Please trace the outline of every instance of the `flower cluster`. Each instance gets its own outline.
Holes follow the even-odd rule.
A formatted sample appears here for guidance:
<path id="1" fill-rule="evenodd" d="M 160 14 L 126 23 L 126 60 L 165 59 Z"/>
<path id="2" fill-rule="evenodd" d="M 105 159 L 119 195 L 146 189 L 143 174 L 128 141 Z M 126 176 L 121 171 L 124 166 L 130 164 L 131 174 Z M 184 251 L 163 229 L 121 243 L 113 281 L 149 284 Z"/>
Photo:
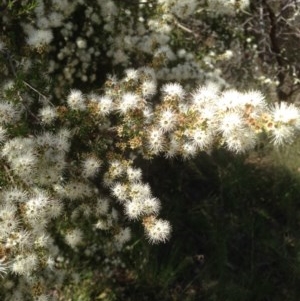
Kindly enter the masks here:
<path id="1" fill-rule="evenodd" d="M 30 294 L 42 300 L 48 296 L 47 283 L 55 278 L 63 280 L 61 272 L 55 268 L 55 258 L 60 257 L 60 250 L 56 244 L 56 236 L 62 237 L 66 245 L 76 252 L 82 247 L 86 248 L 95 241 L 98 231 L 110 231 L 113 236 L 113 245 L 119 250 L 131 239 L 131 232 L 127 222 L 142 221 L 146 236 L 151 243 L 164 242 L 170 238 L 171 226 L 169 222 L 160 218 L 161 201 L 153 195 L 149 185 L 142 181 L 142 170 L 134 165 L 133 155 L 146 159 L 162 154 L 167 158 L 178 156 L 189 159 L 204 151 L 209 152 L 214 148 L 224 147 L 235 153 L 244 153 L 254 148 L 262 135 L 268 135 L 275 146 L 279 146 L 292 141 L 300 128 L 300 111 L 296 106 L 282 102 L 269 106 L 260 92 L 256 91 L 239 92 L 232 89 L 223 91 L 216 84 L 208 84 L 188 92 L 177 82 L 164 84 L 158 89 L 158 82 L 153 69 L 144 67 L 139 69 L 127 69 L 123 79 L 108 78 L 102 94 L 93 93 L 86 95 L 78 90 L 71 90 L 64 103 L 56 106 L 45 101 L 38 111 L 33 123 L 41 125 L 42 132 L 30 132 L 25 136 L 13 136 L 12 124 L 20 122 L 22 115 L 28 108 L 22 108 L 20 101 L 14 104 L 3 100 L 0 109 L 3 138 L 0 152 L 8 183 L 1 193 L 0 222 L 0 250 L 3 255 L 1 263 L 1 273 L 6 279 L 4 286 L 18 288 L 13 292 L 8 288 L 8 298 Z M 11 275 L 18 275 L 18 284 L 9 285 Z M 97 248 L 92 248 L 89 254 L 93 255 Z"/>
<path id="2" fill-rule="evenodd" d="M 112 0 L 100 0 L 89 3 L 79 0 L 74 1 L 64 0 L 38 0 L 36 5 L 33 9 L 30 18 L 23 18 L 20 25 L 25 37 L 25 45 L 32 51 L 50 57 L 44 70 L 46 74 L 55 75 L 55 95 L 61 98 L 65 91 L 66 84 L 69 88 L 78 83 L 87 83 L 91 84 L 103 79 L 103 69 L 105 73 L 112 65 L 119 66 L 123 69 L 132 66 L 132 57 L 138 55 L 141 64 L 152 64 L 156 73 L 157 78 L 163 80 L 177 80 L 181 81 L 202 79 L 206 77 L 207 66 L 197 59 L 193 52 L 180 45 L 174 46 L 179 40 L 176 33 L 178 28 L 184 28 L 180 22 L 202 11 L 203 2 L 195 0 L 191 1 L 174 0 L 170 1 L 158 1 L 154 4 L 150 1 L 146 1 L 135 6 L 131 5 L 127 7 Z M 25 63 L 29 66 L 35 63 L 35 57 L 23 57 Z M 4 22 L 13 26 L 15 20 L 8 17 Z M 211 72 L 211 76 L 218 78 L 217 73 Z"/>
<path id="3" fill-rule="evenodd" d="M 3 69 L 9 80 L 1 84 L 0 111 L 0 159 L 2 167 L 0 201 L 0 267 L 1 285 L 0 296 L 6 300 L 56 300 L 52 287 L 58 288 L 64 281 L 70 260 L 63 255 L 82 252 L 92 257 L 105 247 L 119 251 L 132 239 L 131 223 L 138 223 L 143 226 L 147 240 L 151 243 L 167 242 L 172 232 L 171 223 L 161 217 L 162 201 L 152 193 L 150 186 L 143 181 L 142 169 L 138 162 L 162 155 L 167 158 L 179 157 L 186 160 L 216 148 L 224 148 L 236 154 L 249 152 L 265 135 L 276 147 L 292 142 L 300 129 L 300 110 L 295 105 L 284 102 L 269 105 L 262 94 L 255 90 L 238 91 L 234 89 L 223 89 L 228 85 L 214 66 L 213 58 L 221 61 L 233 58 L 233 53 L 225 49 L 218 57 L 212 52 L 200 61 L 195 53 L 183 47 L 189 41 L 176 32 L 180 29 L 194 35 L 182 22 L 207 7 L 217 13 L 232 14 L 247 7 L 249 1 L 222 1 L 202 1 L 172 0 L 144 1 L 136 7 L 127 8 L 121 1 L 99 0 L 90 5 L 80 0 L 38 0 L 30 17 L 17 24 L 25 35 L 24 44 L 16 57 L 10 53 L 9 47 L 14 44 L 8 36 L 0 36 L 0 52 L 5 61 Z M 76 89 L 67 89 L 77 81 L 88 84 L 98 82 L 100 68 L 106 74 L 111 65 L 124 70 L 124 77 L 120 79 L 113 75 L 109 75 L 102 88 L 89 93 Z M 28 76 L 37 84 L 47 80 L 50 73 L 55 82 L 53 89 L 48 94 L 37 87 L 26 81 Z M 15 19 L 9 15 L 0 19 L 3 28 L 13 28 Z M 143 67 L 133 68 L 132 56 L 137 56 Z M 206 81 L 195 89 L 192 82 L 206 77 Z M 38 68 L 43 65 L 43 72 Z"/>

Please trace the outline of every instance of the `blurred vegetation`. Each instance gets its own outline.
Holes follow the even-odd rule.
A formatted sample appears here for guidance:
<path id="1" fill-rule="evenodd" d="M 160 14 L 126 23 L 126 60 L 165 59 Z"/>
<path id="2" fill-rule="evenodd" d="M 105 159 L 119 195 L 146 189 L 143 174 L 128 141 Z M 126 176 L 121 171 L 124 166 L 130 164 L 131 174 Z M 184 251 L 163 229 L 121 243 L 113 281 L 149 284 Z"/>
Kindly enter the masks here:
<path id="1" fill-rule="evenodd" d="M 299 197 L 300 193 L 299 176 L 284 166 L 276 163 L 271 154 L 267 156 L 260 150 L 247 158 L 242 156 L 233 160 L 232 155 L 220 150 L 209 155 L 205 154 L 191 162 L 176 160 L 169 162 L 162 158 L 156 159 L 144 166 L 147 171 L 147 179 L 151 184 L 155 194 L 160 196 L 164 206 L 164 215 L 173 223 L 173 235 L 170 241 L 164 245 L 150 246 L 144 239 L 134 241 L 128 247 L 126 252 L 111 254 L 108 259 L 94 264 L 90 262 L 80 270 L 80 283 L 66 288 L 64 300 L 130 300 L 134 301 L 143 300 L 200 300 L 211 301 L 215 300 L 232 301 L 244 300 L 255 301 L 297 300 L 300 293 L 300 245 L 299 241 L 300 211 Z M 113 265 L 114 258 L 119 258 L 119 264 Z"/>

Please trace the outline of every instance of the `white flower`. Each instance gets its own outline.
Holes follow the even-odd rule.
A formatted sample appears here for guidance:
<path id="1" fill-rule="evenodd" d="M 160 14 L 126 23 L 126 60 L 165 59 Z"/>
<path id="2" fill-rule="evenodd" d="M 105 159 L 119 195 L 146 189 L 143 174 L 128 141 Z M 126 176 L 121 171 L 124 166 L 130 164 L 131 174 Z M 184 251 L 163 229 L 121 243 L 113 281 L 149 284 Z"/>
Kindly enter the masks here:
<path id="1" fill-rule="evenodd" d="M 233 152 L 238 153 L 243 153 L 252 149 L 253 149 L 256 143 L 257 138 L 256 134 L 252 131 L 248 129 L 244 129 L 239 131 L 236 131 L 225 137 L 225 141 L 227 149 Z"/>
<path id="2" fill-rule="evenodd" d="M 249 0 L 225 0 L 227 1 L 221 0 L 209 0 L 208 2 L 208 6 L 212 13 L 215 14 L 230 15 L 234 15 L 237 9 L 243 10 L 249 6 Z"/>
<path id="3" fill-rule="evenodd" d="M 243 95 L 243 101 L 245 104 L 246 105 L 250 105 L 255 109 L 264 109 L 266 106 L 264 95 L 259 91 L 253 90 L 255 91 L 250 91 L 244 94 Z"/>
<path id="4" fill-rule="evenodd" d="M 26 202 L 25 211 L 26 217 L 30 220 L 37 219 L 39 220 L 47 217 L 47 204 L 49 200 L 49 199 L 46 195 L 42 193 L 38 193 L 38 194 L 30 199 Z"/>
<path id="5" fill-rule="evenodd" d="M 17 255 L 13 263 L 12 264 L 11 269 L 15 274 L 22 275 L 28 275 L 28 276 L 37 268 L 39 261 L 38 263 L 38 258 L 36 254 L 32 253 L 31 254 L 23 255 Z"/>
<path id="6" fill-rule="evenodd" d="M 14 173 L 20 176 L 28 179 L 27 177 L 31 176 L 35 168 L 35 164 L 37 163 L 37 159 L 36 156 L 30 153 L 24 154 L 17 157 L 18 158 L 13 159 L 11 163 Z"/>
<path id="7" fill-rule="evenodd" d="M 67 102 L 69 106 L 72 110 L 75 110 L 82 111 L 86 109 L 85 99 L 81 91 L 77 90 L 71 90 L 70 93 L 67 98 Z"/>
<path id="8" fill-rule="evenodd" d="M 109 206 L 109 200 L 106 198 L 100 198 L 102 199 L 97 199 L 97 202 L 95 208 L 95 214 L 98 215 L 104 215 L 108 212 Z"/>
<path id="9" fill-rule="evenodd" d="M 178 154 L 180 150 L 180 144 L 178 140 L 176 139 L 174 135 L 171 135 L 171 139 L 167 149 L 165 153 L 165 157 L 168 158 L 172 158 Z"/>
<path id="10" fill-rule="evenodd" d="M 123 202 L 127 200 L 128 198 L 127 186 L 124 184 L 117 182 L 116 182 L 111 189 L 113 196 L 115 196 L 119 201 Z"/>
<path id="11" fill-rule="evenodd" d="M 149 197 L 145 199 L 142 204 L 143 208 L 143 214 L 147 215 L 151 215 L 152 214 L 157 215 L 159 212 L 161 207 L 161 203 L 160 203 L 159 199 L 151 197 Z"/>
<path id="12" fill-rule="evenodd" d="M 100 168 L 101 164 L 100 160 L 94 157 L 88 157 L 90 158 L 86 158 L 82 163 L 82 173 L 83 177 L 87 178 L 94 177 L 98 172 Z"/>
<path id="13" fill-rule="evenodd" d="M 126 216 L 130 219 L 135 219 L 139 218 L 142 214 L 143 210 L 143 207 L 140 201 L 136 200 L 132 200 L 134 201 L 130 201 L 126 203 L 125 204 L 125 212 Z"/>
<path id="14" fill-rule="evenodd" d="M 129 195 L 132 199 L 140 202 L 144 202 L 143 201 L 151 196 L 151 190 L 149 185 L 137 182 L 131 184 Z"/>
<path id="15" fill-rule="evenodd" d="M 198 4 L 196 0 L 178 0 L 173 4 L 172 2 L 171 11 L 180 18 L 183 19 L 185 19 L 192 14 L 197 10 L 197 6 Z"/>
<path id="16" fill-rule="evenodd" d="M 146 234 L 150 242 L 154 244 L 156 243 L 163 242 L 167 241 L 169 239 L 171 231 L 171 226 L 169 222 L 165 220 L 159 219 L 154 219 L 154 220 L 147 224 L 145 227 Z"/>
<path id="17" fill-rule="evenodd" d="M 76 40 L 76 44 L 79 49 L 85 49 L 87 46 L 87 41 L 81 37 L 78 37 Z"/>
<path id="18" fill-rule="evenodd" d="M 34 300 L 35 301 L 49 301 L 50 300 L 50 296 L 45 294 L 41 294 L 43 295 L 36 296 Z"/>
<path id="19" fill-rule="evenodd" d="M 142 172 L 140 168 L 134 168 L 129 166 L 126 171 L 128 178 L 130 182 L 137 182 L 141 181 L 142 176 Z"/>
<path id="20" fill-rule="evenodd" d="M 24 155 L 25 152 L 34 156 L 34 140 L 30 138 L 23 138 L 17 137 L 6 141 L 6 142 L 3 147 L 1 153 L 2 151 L 2 156 L 5 157 L 11 162 L 21 156 Z"/>
<path id="21" fill-rule="evenodd" d="M 0 123 L 3 124 L 9 124 L 18 121 L 20 116 L 20 113 L 14 105 L 8 102 L 0 102 Z"/>
<path id="22" fill-rule="evenodd" d="M 235 90 L 228 90 L 223 92 L 216 104 L 217 104 L 218 108 L 223 111 L 239 111 L 243 109 L 244 109 L 244 107 L 243 94 Z"/>
<path id="23" fill-rule="evenodd" d="M 0 206 L 0 236 L 2 239 L 6 237 L 12 233 L 12 232 L 17 230 L 19 226 L 20 222 L 19 222 L 18 218 L 16 218 L 15 214 L 17 210 L 17 207 L 12 204 L 7 203 L 9 204 L 5 205 Z"/>
<path id="24" fill-rule="evenodd" d="M 222 133 L 225 136 L 229 135 L 234 131 L 242 129 L 245 125 L 244 126 L 244 121 L 241 116 L 241 115 L 235 112 L 229 112 L 225 114 L 220 122 L 219 129 Z"/>
<path id="25" fill-rule="evenodd" d="M 112 178 L 114 179 L 120 176 L 125 172 L 124 167 L 120 161 L 116 160 L 115 160 L 110 163 L 109 174 L 111 177 Z"/>
<path id="26" fill-rule="evenodd" d="M 209 104 L 213 103 L 214 102 L 219 98 L 218 94 L 219 90 L 219 88 L 216 84 L 212 83 L 208 84 L 209 85 L 199 87 L 192 95 L 192 101 L 196 108 L 201 109 Z"/>
<path id="27" fill-rule="evenodd" d="M 160 113 L 158 124 L 159 124 L 160 128 L 163 132 L 168 132 L 172 130 L 176 125 L 177 121 L 177 117 L 175 113 L 171 110 L 170 109 L 166 109 L 161 112 Z"/>
<path id="28" fill-rule="evenodd" d="M 288 144 L 292 142 L 295 135 L 295 131 L 294 130 L 291 126 L 282 124 L 281 125 L 275 126 L 271 129 L 271 139 L 272 143 L 276 146 L 284 145 L 284 144 L 288 143 Z"/>
<path id="29" fill-rule="evenodd" d="M 189 142 L 185 142 L 182 146 L 182 154 L 185 159 L 187 159 L 193 157 L 197 154 L 197 150 L 198 146 L 193 143 Z"/>
<path id="30" fill-rule="evenodd" d="M 164 85 L 163 84 L 162 91 L 163 93 L 169 96 L 176 97 L 180 98 L 178 99 L 183 99 L 185 92 L 183 88 L 180 84 L 176 83 L 169 83 Z"/>
<path id="31" fill-rule="evenodd" d="M 39 115 L 41 119 L 42 123 L 47 124 L 51 124 L 57 116 L 57 114 L 56 109 L 50 106 L 45 106 L 47 107 L 43 107 L 39 112 Z"/>
<path id="32" fill-rule="evenodd" d="M 62 214 L 63 210 L 63 204 L 60 200 L 54 199 L 50 199 L 47 205 L 47 213 L 49 218 L 57 218 Z"/>
<path id="33" fill-rule="evenodd" d="M 164 138 L 162 130 L 154 128 L 150 130 L 148 136 L 148 141 L 147 146 L 150 151 L 154 154 L 158 154 L 159 152 L 163 151 L 165 144 Z"/>
<path id="34" fill-rule="evenodd" d="M 53 39 L 53 34 L 51 30 L 45 30 L 39 29 L 37 30 L 32 28 L 29 32 L 28 34 L 27 43 L 30 46 L 35 47 L 39 47 L 41 46 L 50 44 L 50 43 Z"/>
<path id="35" fill-rule="evenodd" d="M 102 96 L 100 97 L 99 97 L 98 101 L 99 113 L 105 115 L 109 114 L 113 109 L 114 107 L 113 101 L 110 97 L 106 96 Z"/>
<path id="36" fill-rule="evenodd" d="M 130 228 L 126 227 L 127 228 L 121 228 L 118 234 L 117 233 L 114 237 L 116 243 L 119 248 L 121 247 L 127 242 L 131 239 L 131 232 Z"/>
<path id="37" fill-rule="evenodd" d="M 0 127 L 0 143 L 4 142 L 7 138 L 6 132 L 7 133 L 6 129 L 1 126 Z"/>
<path id="38" fill-rule="evenodd" d="M 155 82 L 151 80 L 147 80 L 143 82 L 141 86 L 142 91 L 142 95 L 146 98 L 150 97 L 156 94 L 157 86 L 156 82 Z"/>
<path id="39" fill-rule="evenodd" d="M 293 104 L 289 104 L 285 102 L 280 102 L 282 103 L 275 103 L 274 107 L 272 108 L 271 109 L 272 117 L 274 122 L 289 124 L 293 124 L 297 122 L 300 118 L 300 112 L 298 108 Z"/>
<path id="40" fill-rule="evenodd" d="M 212 140 L 212 136 L 206 131 L 199 128 L 198 129 L 192 130 L 191 135 L 193 145 L 194 144 L 201 150 L 203 150 L 209 146 L 211 144 Z"/>
<path id="41" fill-rule="evenodd" d="M 27 200 L 28 193 L 27 191 L 19 189 L 20 188 L 14 187 L 9 187 L 2 192 L 2 197 L 5 203 L 12 204 L 15 202 L 25 202 L 26 198 Z"/>
<path id="42" fill-rule="evenodd" d="M 5 261 L 5 258 L 1 258 L 3 259 L 0 259 L 0 276 L 3 277 L 5 273 L 6 275 L 8 270 L 8 265 Z"/>
<path id="43" fill-rule="evenodd" d="M 6 247 L 9 248 L 13 248 L 18 249 L 21 251 L 22 251 L 26 248 L 27 249 L 32 246 L 33 243 L 31 235 L 28 231 L 22 230 L 13 233 L 15 234 L 10 238 L 7 239 L 6 243 Z"/>
<path id="44" fill-rule="evenodd" d="M 65 240 L 68 245 L 73 248 L 74 248 L 82 243 L 83 239 L 83 232 L 79 229 L 72 229 L 74 230 L 70 230 L 65 236 Z"/>
<path id="45" fill-rule="evenodd" d="M 122 98 L 119 105 L 118 110 L 123 114 L 125 114 L 130 110 L 134 109 L 138 107 L 138 104 L 139 100 L 138 95 L 137 95 L 133 93 L 125 93 L 122 97 Z"/>
<path id="46" fill-rule="evenodd" d="M 131 69 L 127 69 L 125 70 L 126 78 L 125 76 L 125 81 L 131 81 L 129 80 L 137 81 L 139 78 L 139 71 L 135 69 L 133 69 L 129 68 Z"/>

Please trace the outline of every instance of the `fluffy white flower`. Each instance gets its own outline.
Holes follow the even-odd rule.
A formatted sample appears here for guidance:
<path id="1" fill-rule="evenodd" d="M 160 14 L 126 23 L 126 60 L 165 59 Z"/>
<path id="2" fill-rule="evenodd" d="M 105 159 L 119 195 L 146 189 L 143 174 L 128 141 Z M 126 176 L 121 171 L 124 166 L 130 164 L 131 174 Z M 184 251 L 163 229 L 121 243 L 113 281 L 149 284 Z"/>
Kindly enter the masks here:
<path id="1" fill-rule="evenodd" d="M 244 121 L 240 114 L 239 114 L 235 112 L 229 112 L 225 114 L 220 121 L 219 128 L 220 132 L 225 136 L 229 135 L 233 132 L 241 129 L 245 126 Z"/>
<path id="2" fill-rule="evenodd" d="M 132 199 L 137 201 L 142 202 L 146 199 L 150 197 L 151 197 L 151 190 L 149 185 L 147 184 L 137 182 L 131 184 L 129 195 Z"/>
<path id="3" fill-rule="evenodd" d="M 271 109 L 272 118 L 274 122 L 278 123 L 291 124 L 295 124 L 300 118 L 300 112 L 298 108 L 293 104 L 289 104 L 285 102 L 280 102 L 282 103 L 275 103 L 274 107 L 272 108 Z"/>
<path id="4" fill-rule="evenodd" d="M 21 155 L 11 161 L 11 166 L 15 174 L 16 174 L 21 177 L 25 180 L 25 177 L 28 181 L 32 174 L 35 169 L 35 166 L 37 162 L 37 159 L 35 155 L 29 152 L 29 153 Z"/>
<path id="5" fill-rule="evenodd" d="M 0 102 L 0 124 L 9 124 L 15 122 L 19 120 L 20 114 L 19 110 L 12 104 L 8 102 Z"/>
<path id="6" fill-rule="evenodd" d="M 177 16 L 182 19 L 185 19 L 194 13 L 195 13 L 198 3 L 196 0 L 176 0 L 178 1 L 174 1 L 171 6 L 171 11 Z"/>
<path id="7" fill-rule="evenodd" d="M 225 137 L 225 141 L 227 149 L 233 152 L 238 153 L 243 153 L 252 149 L 253 149 L 256 143 L 257 137 L 254 132 L 250 130 L 245 128 L 245 129 L 238 131 L 236 131 Z"/>
<path id="8" fill-rule="evenodd" d="M 41 109 L 40 108 L 39 115 L 41 119 L 42 123 L 46 124 L 50 124 L 54 121 L 57 116 L 57 114 L 56 109 L 50 106 L 46 106 Z"/>
<path id="9" fill-rule="evenodd" d="M 125 72 L 126 75 L 124 80 L 127 81 L 137 81 L 139 78 L 139 71 L 135 69 L 133 69 L 129 68 L 131 69 L 126 69 Z"/>
<path id="10" fill-rule="evenodd" d="M 136 200 L 132 200 L 134 201 L 130 201 L 126 203 L 125 202 L 124 208 L 125 206 L 125 215 L 130 219 L 136 219 L 140 217 L 142 215 L 143 211 L 143 207 L 140 201 Z"/>
<path id="11" fill-rule="evenodd" d="M 63 210 L 63 204 L 60 200 L 54 199 L 50 199 L 47 205 L 47 213 L 49 218 L 51 218 L 55 219 L 59 217 L 62 214 Z"/>
<path id="12" fill-rule="evenodd" d="M 249 6 L 250 2 L 249 0 L 225 0 L 227 1 L 221 0 L 209 0 L 208 2 L 208 6 L 212 13 L 215 14 L 229 15 L 233 15 L 236 13 L 237 9 L 243 10 L 247 8 Z"/>
<path id="13" fill-rule="evenodd" d="M 107 214 L 107 213 L 109 209 L 109 200 L 106 198 L 99 198 L 101 199 L 97 199 L 96 207 L 95 208 L 95 214 L 98 215 L 103 215 Z"/>
<path id="14" fill-rule="evenodd" d="M 165 144 L 165 142 L 162 130 L 160 129 L 154 128 L 150 130 L 148 134 L 148 141 L 147 146 L 150 151 L 154 154 L 158 154 L 159 152 L 163 151 Z"/>
<path id="15" fill-rule="evenodd" d="M 197 145 L 191 142 L 185 142 L 182 146 L 182 154 L 185 159 L 188 159 L 195 156 L 197 153 L 198 149 Z"/>
<path id="16" fill-rule="evenodd" d="M 243 101 L 245 105 L 251 105 L 256 111 L 264 109 L 266 107 L 266 103 L 264 95 L 259 91 L 253 90 L 254 91 L 250 91 L 244 94 L 243 95 Z"/>
<path id="17" fill-rule="evenodd" d="M 156 94 L 157 86 L 156 82 L 155 82 L 151 80 L 147 80 L 143 82 L 141 86 L 142 91 L 142 95 L 146 98 L 148 98 Z"/>
<path id="18" fill-rule="evenodd" d="M 100 160 L 94 157 L 88 157 L 90 158 L 86 158 L 82 163 L 82 173 L 83 177 L 88 178 L 93 177 L 96 175 L 100 168 L 101 164 Z"/>
<path id="19" fill-rule="evenodd" d="M 6 273 L 7 275 L 8 269 L 8 265 L 5 261 L 5 258 L 1 259 L 0 260 L 0 276 L 3 277 Z"/>
<path id="20" fill-rule="evenodd" d="M 85 99 L 84 96 L 81 91 L 77 90 L 71 90 L 70 93 L 67 98 L 67 102 L 69 106 L 72 110 L 75 110 L 82 111 L 86 109 Z"/>
<path id="21" fill-rule="evenodd" d="M 169 109 L 167 109 L 160 112 L 159 117 L 158 123 L 160 127 L 160 129 L 164 132 L 168 132 L 172 130 L 176 125 L 177 121 L 177 117 L 175 113 L 171 110 Z"/>
<path id="22" fill-rule="evenodd" d="M 47 204 L 49 200 L 48 196 L 42 193 L 38 193 L 38 194 L 31 198 L 26 202 L 25 209 L 25 213 L 28 220 L 38 219 L 39 220 L 47 217 Z"/>
<path id="23" fill-rule="evenodd" d="M 18 255 L 15 259 L 11 266 L 11 269 L 15 274 L 20 275 L 28 275 L 28 276 L 37 268 L 38 264 L 39 264 L 37 255 L 33 253 L 25 255 Z"/>
<path id="24" fill-rule="evenodd" d="M 21 202 L 21 203 L 26 201 L 28 194 L 28 192 L 24 190 L 20 189 L 16 187 L 9 187 L 9 188 L 4 190 L 1 195 L 5 203 L 12 204 L 16 202 Z"/>
<path id="25" fill-rule="evenodd" d="M 19 226 L 19 221 L 17 217 L 16 219 L 15 212 L 17 211 L 17 207 L 15 205 L 11 204 L 6 204 L 8 205 L 2 205 L 0 208 L 0 236 L 2 239 L 6 237 L 12 233 L 12 232 L 17 230 Z"/>
<path id="26" fill-rule="evenodd" d="M 142 204 L 143 208 L 143 214 L 147 215 L 151 215 L 152 214 L 156 215 L 159 213 L 161 206 L 160 200 L 156 198 L 152 197 L 149 197 L 145 199 Z"/>
<path id="27" fill-rule="evenodd" d="M 210 134 L 206 131 L 199 128 L 197 129 L 192 130 L 191 135 L 192 143 L 196 145 L 200 150 L 203 150 L 207 148 L 212 142 L 212 135 Z"/>
<path id="28" fill-rule="evenodd" d="M 30 46 L 35 47 L 39 47 L 41 46 L 50 44 L 50 43 L 53 39 L 53 34 L 51 30 L 34 29 L 32 28 L 33 29 L 29 31 L 27 40 L 27 44 Z"/>
<path id="29" fill-rule="evenodd" d="M 127 228 L 121 228 L 119 232 L 114 236 L 115 241 L 118 247 L 119 248 L 120 248 L 131 239 L 131 232 L 130 228 L 126 227 Z"/>
<path id="30" fill-rule="evenodd" d="M 128 198 L 127 186 L 126 185 L 119 182 L 116 182 L 111 189 L 113 196 L 115 196 L 119 201 L 123 202 L 127 200 Z"/>
<path id="31" fill-rule="evenodd" d="M 100 98 L 99 96 L 98 103 L 99 113 L 105 115 L 109 114 L 114 108 L 113 100 L 108 96 L 101 96 Z"/>
<path id="32" fill-rule="evenodd" d="M 150 222 L 151 223 L 145 224 L 144 222 L 145 230 L 146 234 L 150 242 L 154 244 L 167 241 L 169 239 L 171 232 L 171 226 L 169 222 L 165 220 L 159 219 L 155 219 Z"/>
<path id="33" fill-rule="evenodd" d="M 192 95 L 192 102 L 195 106 L 196 108 L 200 110 L 205 107 L 209 104 L 214 103 L 219 97 L 218 92 L 219 94 L 219 88 L 216 84 L 212 83 L 209 84 L 205 86 L 200 86 Z"/>
<path id="34" fill-rule="evenodd" d="M 243 94 L 235 90 L 227 90 L 222 93 L 216 104 L 217 104 L 218 108 L 223 111 L 239 111 L 244 109 L 244 107 Z"/>
<path id="35" fill-rule="evenodd" d="M 110 161 L 109 174 L 112 179 L 114 179 L 123 175 L 125 171 L 125 169 L 121 162 L 117 160 L 115 160 L 111 162 Z"/>
<path id="36" fill-rule="evenodd" d="M 294 128 L 288 125 L 282 124 L 281 125 L 275 126 L 274 126 L 270 132 L 271 134 L 271 139 L 272 143 L 276 146 L 280 146 L 285 144 L 287 143 L 288 144 L 292 142 L 294 138 L 295 134 Z"/>
<path id="37" fill-rule="evenodd" d="M 68 245 L 73 248 L 74 248 L 82 243 L 83 239 L 83 232 L 79 229 L 72 229 L 74 230 L 70 230 L 65 236 L 65 240 Z"/>
<path id="38" fill-rule="evenodd" d="M 176 139 L 174 135 L 171 135 L 171 139 L 167 149 L 165 153 L 165 157 L 168 158 L 172 158 L 177 155 L 179 154 L 180 150 L 180 144 L 178 140 Z"/>
<path id="39" fill-rule="evenodd" d="M 128 179 L 129 179 L 129 181 L 133 182 L 137 182 L 141 181 L 142 176 L 142 172 L 140 168 L 134 168 L 129 166 L 126 171 Z"/>
<path id="40" fill-rule="evenodd" d="M 163 84 L 162 91 L 163 93 L 169 96 L 176 97 L 180 98 L 178 99 L 183 99 L 185 92 L 183 88 L 180 84 L 176 83 L 169 83 L 164 85 Z"/>
<path id="41" fill-rule="evenodd" d="M 133 93 L 125 93 L 122 97 L 122 98 L 118 107 L 118 111 L 123 114 L 125 114 L 129 111 L 134 109 L 138 107 L 139 99 L 138 95 L 137 95 Z"/>

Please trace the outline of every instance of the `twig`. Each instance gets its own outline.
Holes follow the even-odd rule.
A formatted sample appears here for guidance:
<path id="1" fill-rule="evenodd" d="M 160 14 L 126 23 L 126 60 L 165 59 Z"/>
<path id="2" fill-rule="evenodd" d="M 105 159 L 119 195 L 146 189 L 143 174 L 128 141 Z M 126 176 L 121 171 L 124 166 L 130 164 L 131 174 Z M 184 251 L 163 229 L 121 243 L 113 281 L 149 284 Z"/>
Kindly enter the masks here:
<path id="1" fill-rule="evenodd" d="M 199 35 L 192 30 L 187 27 L 183 25 L 174 17 L 173 17 L 175 25 L 182 29 L 184 31 L 195 36 L 197 38 Z"/>

